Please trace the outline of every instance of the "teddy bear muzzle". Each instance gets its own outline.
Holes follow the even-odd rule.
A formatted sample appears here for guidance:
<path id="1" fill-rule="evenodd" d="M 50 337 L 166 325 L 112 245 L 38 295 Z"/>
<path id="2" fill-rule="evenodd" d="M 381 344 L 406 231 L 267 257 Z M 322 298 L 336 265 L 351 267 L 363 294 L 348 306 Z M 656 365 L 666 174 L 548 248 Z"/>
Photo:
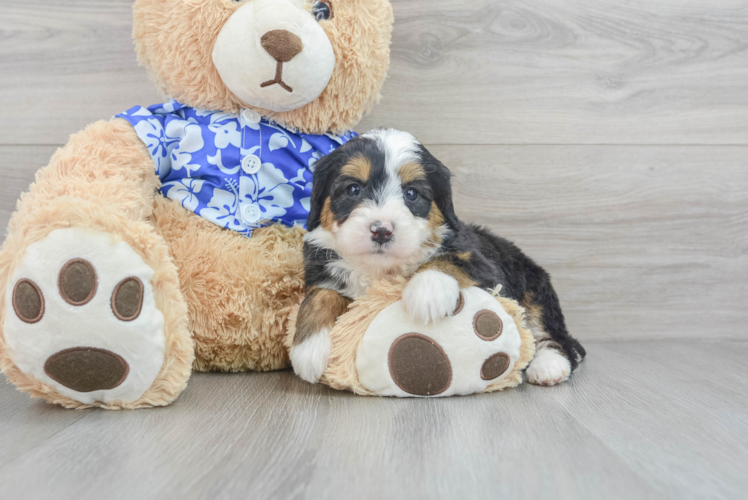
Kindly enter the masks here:
<path id="1" fill-rule="evenodd" d="M 261 45 L 276 61 L 276 71 L 274 79 L 262 83 L 260 86 L 262 88 L 277 84 L 288 92 L 293 92 L 293 89 L 283 81 L 283 64 L 290 61 L 303 50 L 303 44 L 300 37 L 286 30 L 281 29 L 277 29 L 266 32 L 261 38 Z"/>
<path id="2" fill-rule="evenodd" d="M 331 41 L 326 31 L 304 5 L 290 0 L 252 0 L 234 11 L 221 28 L 214 45 L 212 55 L 214 65 L 223 83 L 236 96 L 248 105 L 265 110 L 280 112 L 297 109 L 315 100 L 327 87 L 336 65 L 336 60 Z"/>

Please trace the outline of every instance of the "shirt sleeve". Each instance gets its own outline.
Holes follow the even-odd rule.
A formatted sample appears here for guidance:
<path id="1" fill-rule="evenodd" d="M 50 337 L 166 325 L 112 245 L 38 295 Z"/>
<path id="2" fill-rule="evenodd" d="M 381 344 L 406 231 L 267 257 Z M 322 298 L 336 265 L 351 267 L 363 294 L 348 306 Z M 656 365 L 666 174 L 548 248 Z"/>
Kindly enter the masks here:
<path id="1" fill-rule="evenodd" d="M 168 176 L 172 169 L 171 160 L 171 150 L 177 145 L 178 141 L 168 137 L 165 132 L 167 115 L 155 113 L 149 108 L 145 108 L 141 106 L 136 106 L 114 117 L 125 119 L 132 125 L 138 136 L 146 146 L 154 164 L 155 171 L 162 181 Z"/>

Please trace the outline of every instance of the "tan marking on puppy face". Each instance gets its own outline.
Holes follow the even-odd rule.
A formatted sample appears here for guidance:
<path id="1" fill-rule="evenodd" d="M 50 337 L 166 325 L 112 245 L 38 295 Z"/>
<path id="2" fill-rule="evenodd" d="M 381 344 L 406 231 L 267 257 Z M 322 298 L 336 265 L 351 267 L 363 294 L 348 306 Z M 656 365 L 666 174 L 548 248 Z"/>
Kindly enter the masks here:
<path id="1" fill-rule="evenodd" d="M 330 207 L 331 203 L 331 199 L 329 196 L 325 201 L 321 213 L 320 220 L 320 224 L 325 230 L 331 231 L 334 220 L 334 215 L 332 212 Z"/>
<path id="2" fill-rule="evenodd" d="M 428 224 L 431 234 L 428 240 L 423 244 L 429 247 L 434 247 L 440 245 L 442 240 L 442 231 L 444 223 L 444 219 L 443 215 L 437 206 L 435 202 L 432 202 L 431 208 L 429 212 Z"/>
<path id="3" fill-rule="evenodd" d="M 342 169 L 341 174 L 353 177 L 364 182 L 368 181 L 371 174 L 372 168 L 371 162 L 368 158 L 361 156 L 357 156 L 349 161 Z"/>
<path id="4" fill-rule="evenodd" d="M 338 293 L 328 289 L 314 287 L 310 289 L 299 309 L 296 327 L 296 333 L 293 341 L 294 345 L 298 345 L 311 336 L 316 334 L 325 329 L 332 329 L 338 317 L 345 313 L 351 301 L 345 298 Z"/>
<path id="5" fill-rule="evenodd" d="M 406 184 L 412 181 L 419 179 L 425 179 L 426 175 L 424 169 L 419 163 L 409 162 L 402 165 L 399 170 L 399 175 L 403 184 Z"/>
<path id="6" fill-rule="evenodd" d="M 437 206 L 435 202 L 432 202 L 430 211 L 429 212 L 429 227 L 433 230 L 441 228 L 444 223 L 444 217 L 442 213 Z"/>
<path id="7" fill-rule="evenodd" d="M 458 259 L 465 261 L 469 261 L 471 258 L 471 252 L 467 251 L 468 252 L 457 253 L 456 255 Z"/>
<path id="8" fill-rule="evenodd" d="M 453 277 L 458 281 L 460 288 L 468 288 L 476 285 L 476 283 L 465 273 L 453 264 L 440 258 L 438 258 L 428 262 L 419 268 L 419 272 L 426 270 L 436 270 Z"/>

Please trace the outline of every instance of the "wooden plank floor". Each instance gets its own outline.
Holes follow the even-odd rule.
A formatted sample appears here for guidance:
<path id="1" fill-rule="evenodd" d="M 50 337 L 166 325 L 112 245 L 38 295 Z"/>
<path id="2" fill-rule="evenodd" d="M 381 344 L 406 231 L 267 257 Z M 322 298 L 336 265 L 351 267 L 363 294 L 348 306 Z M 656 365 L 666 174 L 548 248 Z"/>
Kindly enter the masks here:
<path id="1" fill-rule="evenodd" d="M 457 213 L 513 240 L 552 273 L 571 330 L 587 346 L 590 356 L 568 384 L 552 388 L 522 387 L 505 393 L 438 400 L 365 399 L 304 383 L 288 372 L 234 375 L 196 374 L 182 397 L 169 408 L 129 412 L 69 411 L 35 401 L 0 382 L 0 499 L 11 498 L 329 498 L 333 499 L 426 498 L 748 498 L 748 307 L 748 0 L 700 0 L 393 0 L 396 18 L 390 75 L 381 102 L 356 130 L 388 125 L 412 132 L 453 170 Z M 0 1 L 0 227 L 5 227 L 19 196 L 72 132 L 135 105 L 162 102 L 144 70 L 137 66 L 130 38 L 132 0 Z"/>
<path id="2" fill-rule="evenodd" d="M 156 499 L 231 498 L 301 499 L 568 498 L 745 498 L 748 488 L 748 375 L 744 370 L 748 341 L 673 341 L 588 342 L 589 358 L 568 384 L 546 389 L 527 385 L 507 392 L 436 400 L 364 398 L 305 383 L 288 372 L 257 374 L 195 374 L 183 396 L 171 407 L 133 412 L 69 411 L 26 398 L 7 385 L 0 386 L 0 480 L 3 498 Z"/>

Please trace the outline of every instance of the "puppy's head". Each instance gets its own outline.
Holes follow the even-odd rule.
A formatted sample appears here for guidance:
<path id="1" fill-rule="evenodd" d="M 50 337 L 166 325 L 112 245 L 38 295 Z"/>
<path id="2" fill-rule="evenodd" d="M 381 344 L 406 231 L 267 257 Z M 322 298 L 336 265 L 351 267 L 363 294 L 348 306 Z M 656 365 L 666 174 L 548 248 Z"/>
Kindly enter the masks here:
<path id="1" fill-rule="evenodd" d="M 390 129 L 373 131 L 352 140 L 316 163 L 307 237 L 309 243 L 335 250 L 342 258 L 357 264 L 392 268 L 417 263 L 428 258 L 438 247 L 445 235 L 459 224 L 454 212 L 451 196 L 450 171 L 408 133 Z"/>

